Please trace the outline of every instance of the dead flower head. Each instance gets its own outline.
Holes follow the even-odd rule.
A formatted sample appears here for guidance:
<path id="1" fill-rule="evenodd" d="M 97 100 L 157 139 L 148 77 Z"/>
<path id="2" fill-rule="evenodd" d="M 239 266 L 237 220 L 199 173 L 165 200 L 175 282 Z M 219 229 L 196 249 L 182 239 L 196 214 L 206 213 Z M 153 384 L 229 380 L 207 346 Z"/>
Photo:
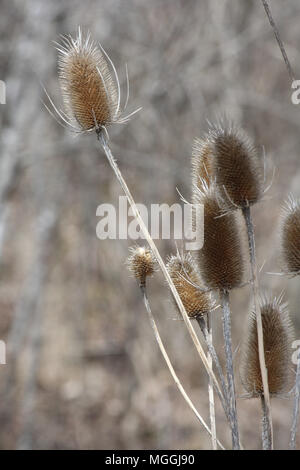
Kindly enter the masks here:
<path id="1" fill-rule="evenodd" d="M 54 113 L 46 106 L 49 111 L 61 125 L 77 133 L 102 129 L 113 123 L 125 123 L 137 110 L 126 116 L 122 116 L 127 105 L 129 93 L 128 76 L 126 68 L 127 84 L 127 97 L 123 109 L 121 109 L 121 95 L 119 78 L 114 65 L 108 55 L 101 46 L 92 41 L 90 34 L 83 36 L 80 26 L 75 40 L 72 36 L 61 36 L 61 42 L 55 44 L 58 51 L 58 72 L 65 111 L 57 109 L 47 92 L 46 93 L 54 112 Z"/>

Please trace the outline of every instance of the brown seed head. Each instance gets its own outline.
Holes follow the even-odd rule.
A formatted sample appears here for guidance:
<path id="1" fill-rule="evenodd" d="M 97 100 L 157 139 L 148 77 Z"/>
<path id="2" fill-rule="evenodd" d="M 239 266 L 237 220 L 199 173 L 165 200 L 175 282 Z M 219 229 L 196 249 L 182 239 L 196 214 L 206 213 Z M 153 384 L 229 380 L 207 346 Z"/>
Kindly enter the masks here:
<path id="1" fill-rule="evenodd" d="M 245 263 L 242 237 L 238 222 L 239 213 L 231 212 L 224 214 L 221 208 L 222 204 L 217 194 L 215 184 L 211 184 L 209 188 L 207 187 L 195 194 L 195 203 L 204 204 L 204 244 L 201 250 L 197 250 L 197 257 L 202 278 L 205 283 L 210 289 L 219 290 L 229 290 L 240 286 L 243 282 L 245 267 Z"/>
<path id="2" fill-rule="evenodd" d="M 291 388 L 292 364 L 291 362 L 292 352 L 293 330 L 286 305 L 281 305 L 280 300 L 276 299 L 272 301 L 266 299 L 262 302 L 260 307 L 262 319 L 266 367 L 268 371 L 268 381 L 270 394 L 274 396 L 288 392 Z M 257 334 L 256 317 L 254 313 L 251 313 L 249 321 L 249 329 L 246 341 L 243 348 L 241 366 L 241 379 L 244 387 L 249 397 L 257 397 L 263 395 L 263 388 L 260 369 Z"/>
<path id="3" fill-rule="evenodd" d="M 212 301 L 210 293 L 201 291 L 201 280 L 193 259 L 189 253 L 180 256 L 180 254 L 170 257 L 167 264 L 167 268 L 184 306 L 189 317 L 194 318 L 204 315 L 213 310 L 214 304 Z"/>
<path id="4" fill-rule="evenodd" d="M 145 247 L 136 246 L 130 248 L 130 255 L 127 260 L 128 269 L 131 271 L 134 276 L 139 282 L 141 286 L 145 286 L 147 276 L 152 276 L 155 271 L 155 260 L 151 251 Z"/>
<path id="5" fill-rule="evenodd" d="M 64 37 L 61 44 L 57 47 L 59 54 L 58 64 L 59 72 L 59 76 L 66 112 L 67 119 L 83 131 L 88 131 L 93 129 L 97 126 L 104 126 L 117 120 L 118 116 L 118 96 L 116 84 L 112 78 L 107 61 L 101 49 L 92 42 L 89 35 L 84 38 L 79 28 L 78 34 L 76 40 L 71 37 Z"/>
<path id="6" fill-rule="evenodd" d="M 283 270 L 290 275 L 300 275 L 300 206 L 299 202 L 290 197 L 284 208 L 281 232 L 281 249 L 283 266 Z"/>
<path id="7" fill-rule="evenodd" d="M 211 148 L 211 154 L 213 155 L 212 164 L 213 167 L 212 172 L 215 178 L 218 189 L 227 207 L 231 209 L 244 207 L 255 203 L 263 196 L 263 170 L 261 162 L 256 149 L 250 139 L 243 131 L 224 121 L 216 125 L 211 127 L 208 136 Z"/>

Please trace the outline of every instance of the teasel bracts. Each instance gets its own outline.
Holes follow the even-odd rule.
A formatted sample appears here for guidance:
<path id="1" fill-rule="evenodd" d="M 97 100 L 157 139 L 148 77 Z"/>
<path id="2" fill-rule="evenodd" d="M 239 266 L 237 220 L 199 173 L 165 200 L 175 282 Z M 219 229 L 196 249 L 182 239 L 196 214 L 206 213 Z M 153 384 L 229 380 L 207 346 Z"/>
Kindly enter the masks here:
<path id="1" fill-rule="evenodd" d="M 204 315 L 213 310 L 215 306 L 210 293 L 201 290 L 201 279 L 195 263 L 190 253 L 182 254 L 182 256 L 178 252 L 176 256 L 171 256 L 168 261 L 167 266 L 168 271 L 182 301 L 187 313 L 190 318 L 196 318 Z"/>
<path id="2" fill-rule="evenodd" d="M 145 247 L 134 246 L 129 249 L 130 255 L 126 261 L 128 268 L 133 275 L 138 281 L 141 287 L 145 286 L 146 282 L 146 278 L 153 275 L 156 269 L 156 264 L 155 259 L 151 251 Z"/>
<path id="3" fill-rule="evenodd" d="M 241 286 L 244 280 L 245 266 L 245 259 L 242 238 L 242 234 L 238 222 L 238 215 L 234 212 L 224 213 L 222 209 L 223 205 L 218 195 L 215 184 L 211 183 L 210 187 L 205 186 L 201 192 L 199 189 L 194 189 L 194 204 L 204 204 L 204 244 L 201 250 L 197 250 L 195 253 L 199 265 L 201 277 L 208 288 L 215 290 L 227 291 L 237 287 Z"/>
<path id="4" fill-rule="evenodd" d="M 206 165 L 212 178 L 215 179 L 218 190 L 224 202 L 226 208 L 231 210 L 245 207 L 253 204 L 259 201 L 263 194 L 263 166 L 256 148 L 249 137 L 243 130 L 228 122 L 224 119 L 218 123 L 211 126 L 204 142 L 206 142 L 205 146 L 202 144 L 203 149 L 208 149 L 205 156 Z M 202 150 L 202 154 L 204 155 L 204 150 Z"/>
<path id="5" fill-rule="evenodd" d="M 113 78 L 110 70 L 111 66 L 115 70 L 110 60 L 103 50 L 92 41 L 89 34 L 84 38 L 80 28 L 77 36 L 75 40 L 70 36 L 62 37 L 60 44 L 57 44 L 57 49 L 59 53 L 58 66 L 60 83 L 66 112 L 63 116 L 66 123 L 74 129 L 78 131 L 88 131 L 93 130 L 97 126 L 102 127 L 117 121 L 120 115 L 119 92 L 117 74 L 115 72 L 116 81 Z"/>
<path id="6" fill-rule="evenodd" d="M 300 206 L 299 201 L 297 201 L 290 196 L 283 209 L 283 214 L 281 232 L 281 254 L 283 271 L 292 276 L 300 274 Z"/>
<path id="7" fill-rule="evenodd" d="M 292 346 L 294 335 L 292 324 L 290 320 L 286 304 L 281 304 L 281 299 L 273 299 L 275 300 L 264 299 L 261 303 L 260 308 L 262 320 L 266 366 L 268 373 L 269 392 L 271 396 L 279 396 L 289 391 L 292 387 L 292 365 L 291 360 L 293 351 Z M 244 388 L 249 398 L 262 396 L 263 390 L 259 359 L 256 318 L 253 312 L 250 316 L 247 337 L 242 351 L 241 370 L 241 380 Z"/>

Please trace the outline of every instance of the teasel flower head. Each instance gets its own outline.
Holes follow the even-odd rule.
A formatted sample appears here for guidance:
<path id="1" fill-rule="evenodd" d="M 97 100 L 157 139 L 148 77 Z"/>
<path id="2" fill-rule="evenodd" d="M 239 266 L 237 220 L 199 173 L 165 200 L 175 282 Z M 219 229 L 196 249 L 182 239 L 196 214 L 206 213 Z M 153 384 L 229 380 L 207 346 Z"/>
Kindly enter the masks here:
<path id="1" fill-rule="evenodd" d="M 211 126 L 207 138 L 209 145 L 211 157 L 211 174 L 215 178 L 218 189 L 227 208 L 232 210 L 245 207 L 253 204 L 259 201 L 263 195 L 263 186 L 264 182 L 263 167 L 261 160 L 256 148 L 247 134 L 243 131 L 225 119 Z"/>
<path id="2" fill-rule="evenodd" d="M 204 244 L 201 250 L 197 250 L 196 254 L 201 276 L 206 286 L 212 290 L 227 291 L 237 287 L 240 287 L 243 283 L 245 271 L 245 259 L 242 235 L 238 218 L 241 215 L 232 211 L 224 213 L 222 200 L 221 200 L 216 188 L 216 184 L 212 182 L 209 187 L 204 185 L 202 192 L 198 189 L 194 189 L 194 200 L 195 204 L 204 204 Z"/>
<path id="3" fill-rule="evenodd" d="M 156 262 L 151 250 L 145 247 L 136 246 L 129 248 L 130 254 L 126 262 L 129 270 L 138 281 L 140 286 L 144 287 L 146 283 L 146 278 L 153 275 L 156 270 Z"/>
<path id="4" fill-rule="evenodd" d="M 137 110 L 127 116 L 122 116 L 127 104 L 129 93 L 127 88 L 127 98 L 122 112 L 121 107 L 121 96 L 119 79 L 114 64 L 102 47 L 91 40 L 90 34 L 84 35 L 79 27 L 76 39 L 71 36 L 61 36 L 61 42 L 55 44 L 58 51 L 58 73 L 65 110 L 58 110 L 45 90 L 54 113 L 45 105 L 49 111 L 62 126 L 67 127 L 72 131 L 79 133 L 105 129 L 109 124 L 126 122 Z M 127 85 L 128 87 L 128 73 L 127 75 Z"/>
<path id="5" fill-rule="evenodd" d="M 195 138 L 193 143 L 192 160 L 192 183 L 193 187 L 202 188 L 204 182 L 208 187 L 213 177 L 213 173 L 212 146 L 208 138 L 203 139 Z"/>
<path id="6" fill-rule="evenodd" d="M 282 304 L 282 298 L 271 300 L 266 298 L 261 301 L 260 309 L 261 313 L 263 330 L 265 358 L 268 375 L 269 390 L 271 396 L 279 396 L 290 391 L 292 384 L 292 369 L 291 365 L 292 349 L 292 344 L 294 336 L 293 328 L 290 320 L 287 308 L 287 304 Z M 241 365 L 241 380 L 244 388 L 249 398 L 263 396 L 263 387 L 260 369 L 257 334 L 256 315 L 252 313 L 249 320 L 249 325 L 247 337 L 243 347 Z"/>
<path id="7" fill-rule="evenodd" d="M 172 256 L 168 259 L 167 266 L 168 271 L 181 299 L 187 313 L 190 318 L 196 318 L 204 315 L 212 311 L 216 307 L 212 299 L 211 294 L 203 289 L 200 276 L 195 263 L 190 253 L 180 254 L 178 253 Z"/>
<path id="8" fill-rule="evenodd" d="M 281 231 L 281 255 L 283 267 L 283 271 L 292 276 L 299 275 L 300 273 L 300 206 L 299 201 L 295 200 L 291 195 L 283 208 L 283 215 Z"/>

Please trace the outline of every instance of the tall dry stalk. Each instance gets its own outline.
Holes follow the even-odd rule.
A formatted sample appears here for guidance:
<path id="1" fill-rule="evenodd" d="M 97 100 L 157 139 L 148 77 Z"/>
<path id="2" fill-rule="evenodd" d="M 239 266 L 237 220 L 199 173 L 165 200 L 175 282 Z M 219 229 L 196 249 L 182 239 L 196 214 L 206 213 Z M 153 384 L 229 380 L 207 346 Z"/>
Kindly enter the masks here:
<path id="1" fill-rule="evenodd" d="M 209 144 L 210 154 L 210 178 L 215 179 L 217 191 L 222 199 L 221 204 L 225 214 L 237 210 L 241 210 L 246 224 L 248 241 L 251 272 L 252 292 L 255 315 L 257 316 L 257 331 L 259 350 L 259 359 L 262 375 L 264 390 L 266 425 L 270 447 L 273 448 L 273 434 L 270 399 L 264 347 L 262 323 L 259 306 L 259 293 L 253 222 L 251 217 L 250 206 L 259 201 L 263 195 L 263 168 L 256 148 L 247 134 L 227 120 L 223 119 L 215 125 L 211 125 L 205 140 Z"/>
<path id="2" fill-rule="evenodd" d="M 289 276 L 299 276 L 300 272 L 300 203 L 290 195 L 283 208 L 281 228 L 281 261 L 282 271 Z M 289 447 L 293 451 L 296 447 L 296 439 L 299 417 L 300 387 L 300 358 L 299 356 L 297 363 L 295 386 L 293 411 L 291 431 Z"/>
<path id="3" fill-rule="evenodd" d="M 262 377 L 264 396 L 263 401 L 264 423 L 265 436 L 263 441 L 268 443 L 267 446 L 268 449 L 273 449 L 273 432 L 271 408 L 268 380 L 268 371 L 266 365 L 264 342 L 263 328 L 261 314 L 259 304 L 259 293 L 257 269 L 255 246 L 255 241 L 253 224 L 250 210 L 250 206 L 242 208 L 242 210 L 247 228 L 251 270 L 252 283 L 252 287 L 254 306 L 257 323 L 258 349 L 260 366 Z"/>
<path id="4" fill-rule="evenodd" d="M 153 332 L 158 345 L 173 379 L 184 399 L 208 434 L 211 436 L 214 450 L 218 446 L 224 451 L 224 446 L 219 441 L 216 436 L 215 420 L 211 418 L 211 430 L 199 413 L 186 392 L 173 367 L 165 348 L 153 315 L 147 293 L 146 284 L 146 279 L 154 273 L 155 267 L 155 261 L 150 251 L 144 247 L 135 247 L 130 250 L 131 252 L 130 256 L 128 259 L 127 263 L 130 270 L 138 281 L 142 294 L 144 303 Z"/>
<path id="5" fill-rule="evenodd" d="M 229 300 L 229 290 L 239 286 L 243 283 L 244 267 L 244 259 L 239 229 L 235 214 L 229 213 L 224 216 L 221 205 L 217 187 L 215 182 L 210 181 L 208 185 L 203 179 L 202 182 L 202 187 L 194 186 L 193 202 L 197 204 L 203 204 L 204 208 L 204 247 L 196 253 L 199 265 L 201 276 L 206 287 L 212 290 L 218 291 L 220 296 L 223 315 L 223 330 L 225 346 L 227 377 L 227 386 L 233 448 L 237 450 L 240 448 L 234 377 L 231 330 L 231 316 Z"/>
<path id="6" fill-rule="evenodd" d="M 262 320 L 264 343 L 266 354 L 266 365 L 268 372 L 268 385 L 271 396 L 279 397 L 289 391 L 292 383 L 290 363 L 292 351 L 291 345 L 293 340 L 293 330 L 286 304 L 282 304 L 281 297 L 271 300 L 267 298 L 262 300 L 259 306 L 260 314 Z M 264 450 L 270 450 L 271 446 L 269 425 L 267 413 L 266 402 L 259 359 L 259 348 L 257 332 L 258 324 L 257 319 L 257 315 L 253 313 L 250 317 L 248 331 L 243 349 L 241 371 L 241 380 L 249 398 L 260 398 L 262 406 L 262 441 Z"/>
<path id="7" fill-rule="evenodd" d="M 52 102 L 51 98 L 47 95 L 54 112 L 50 111 L 63 126 L 76 133 L 95 132 L 107 159 L 131 207 L 134 216 L 139 224 L 141 231 L 147 242 L 171 290 L 192 340 L 208 374 L 211 378 L 216 391 L 222 403 L 224 410 L 226 410 L 226 402 L 219 384 L 188 316 L 178 293 L 167 270 L 164 262 L 138 210 L 133 197 L 111 151 L 108 140 L 107 126 L 114 123 L 125 123 L 137 110 L 125 117 L 121 108 L 121 99 L 119 79 L 113 63 L 103 49 L 94 44 L 88 34 L 85 38 L 79 28 L 76 40 L 70 36 L 61 38 L 61 43 L 56 45 L 59 52 L 59 75 L 65 107 L 65 111 L 59 111 Z"/>

